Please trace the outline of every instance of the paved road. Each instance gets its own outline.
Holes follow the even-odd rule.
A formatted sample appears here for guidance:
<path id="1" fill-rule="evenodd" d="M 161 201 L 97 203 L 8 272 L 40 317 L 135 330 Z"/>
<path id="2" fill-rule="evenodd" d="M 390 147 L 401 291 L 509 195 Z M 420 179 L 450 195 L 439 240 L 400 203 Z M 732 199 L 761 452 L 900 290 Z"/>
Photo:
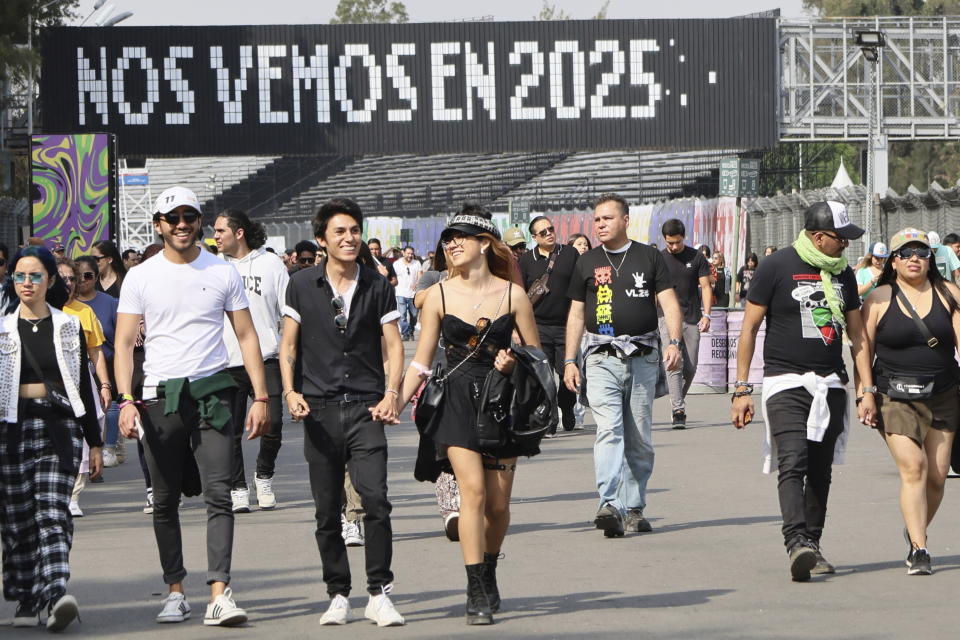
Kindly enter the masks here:
<path id="1" fill-rule="evenodd" d="M 824 548 L 839 574 L 804 584 L 791 583 L 780 539 L 775 479 L 760 474 L 761 423 L 740 434 L 725 422 L 730 400 L 725 396 L 696 396 L 689 403 L 690 429 L 674 432 L 668 425 L 669 406 L 661 399 L 655 407 L 657 456 L 647 511 L 655 532 L 608 541 L 589 524 L 596 507 L 592 463 L 593 428 L 545 442 L 543 455 L 521 463 L 517 475 L 512 524 L 500 573 L 505 605 L 493 628 L 467 628 L 463 623 L 465 578 L 458 546 L 442 536 L 431 484 L 417 483 L 412 476 L 416 447 L 415 429 L 409 422 L 390 430 L 390 495 L 393 500 L 395 601 L 409 623 L 405 628 L 379 629 L 362 620 L 343 628 L 319 628 L 316 622 L 327 604 L 312 525 L 312 510 L 299 425 L 287 425 L 276 481 L 280 509 L 238 516 L 233 573 L 237 601 L 250 612 L 249 628 L 228 630 L 203 628 L 204 512 L 200 499 L 187 499 L 183 509 L 188 591 L 196 616 L 185 624 L 160 627 L 153 622 L 163 587 L 149 516 L 141 514 L 143 490 L 135 460 L 108 471 L 107 483 L 90 486 L 81 499 L 87 516 L 77 522 L 71 588 L 81 604 L 82 624 L 71 627 L 67 634 L 103 638 L 317 638 L 441 638 L 457 636 L 591 638 L 652 636 L 664 638 L 930 638 L 954 636 L 953 595 L 960 592 L 960 553 L 954 532 L 960 529 L 960 481 L 950 480 L 944 507 L 930 535 L 936 573 L 930 577 L 906 577 L 894 466 L 880 440 L 861 426 L 851 436 L 847 465 L 836 467 Z M 362 549 L 349 551 L 356 574 L 353 604 L 359 616 L 365 603 Z M 247 465 L 252 475 L 255 448 L 248 444 Z M 0 618 L 10 619 L 13 607 L 4 603 Z"/>

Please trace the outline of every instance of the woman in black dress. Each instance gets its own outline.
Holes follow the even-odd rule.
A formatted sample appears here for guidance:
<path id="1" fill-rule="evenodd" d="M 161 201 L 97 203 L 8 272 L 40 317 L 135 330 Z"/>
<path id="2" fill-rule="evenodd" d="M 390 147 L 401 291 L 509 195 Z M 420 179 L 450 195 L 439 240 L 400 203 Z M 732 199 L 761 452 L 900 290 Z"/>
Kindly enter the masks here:
<path id="1" fill-rule="evenodd" d="M 538 454 L 515 445 L 504 433 L 499 446 L 481 447 L 477 440 L 477 406 L 486 376 L 494 368 L 508 376 L 516 363 L 509 350 L 514 330 L 525 343 L 540 348 L 532 307 L 522 287 L 511 282 L 512 256 L 486 210 L 468 205 L 455 217 L 441 235 L 450 278 L 428 292 L 421 316 L 421 332 L 416 354 L 405 378 L 401 400 L 403 405 L 411 399 L 429 369 L 442 333 L 447 359 L 445 395 L 436 419 L 437 431 L 421 439 L 421 451 L 432 451 L 430 458 L 438 463 L 428 477 L 434 480 L 441 470 L 453 471 L 460 488 L 459 538 L 468 577 L 467 624 L 491 624 L 500 604 L 495 574 L 496 564 L 509 522 L 509 507 L 517 456 Z"/>

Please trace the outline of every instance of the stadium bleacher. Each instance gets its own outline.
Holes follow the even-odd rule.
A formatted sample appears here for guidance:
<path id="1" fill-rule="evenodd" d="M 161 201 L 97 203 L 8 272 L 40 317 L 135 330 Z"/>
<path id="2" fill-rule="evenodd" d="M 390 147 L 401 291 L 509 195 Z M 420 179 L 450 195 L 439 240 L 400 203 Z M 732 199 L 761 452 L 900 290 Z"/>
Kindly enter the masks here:
<path id="1" fill-rule="evenodd" d="M 200 157 L 154 158 L 147 159 L 145 167 L 150 173 L 151 192 L 156 196 L 171 186 L 184 186 L 194 191 L 202 201 L 207 201 L 246 179 L 278 158 L 270 156 L 237 156 L 235 157 Z"/>

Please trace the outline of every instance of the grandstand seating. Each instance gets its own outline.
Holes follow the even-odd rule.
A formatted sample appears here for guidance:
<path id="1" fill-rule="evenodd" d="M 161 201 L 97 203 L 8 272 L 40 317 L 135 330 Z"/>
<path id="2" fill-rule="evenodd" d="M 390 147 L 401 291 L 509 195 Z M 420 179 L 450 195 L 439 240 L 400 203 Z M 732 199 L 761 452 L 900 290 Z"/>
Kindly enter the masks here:
<path id="1" fill-rule="evenodd" d="M 156 196 L 171 186 L 184 186 L 194 191 L 202 201 L 208 201 L 231 187 L 241 182 L 276 159 L 268 156 L 238 156 L 236 157 L 197 157 L 155 158 L 147 159 L 145 167 L 149 171 L 151 192 Z"/>

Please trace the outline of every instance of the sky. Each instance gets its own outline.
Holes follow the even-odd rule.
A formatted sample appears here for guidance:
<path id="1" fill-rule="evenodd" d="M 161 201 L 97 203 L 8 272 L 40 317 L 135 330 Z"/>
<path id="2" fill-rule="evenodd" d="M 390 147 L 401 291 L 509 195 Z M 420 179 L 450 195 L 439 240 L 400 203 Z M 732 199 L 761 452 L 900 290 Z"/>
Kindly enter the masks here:
<path id="1" fill-rule="evenodd" d="M 116 4 L 116 13 L 129 10 L 135 12 L 132 17 L 122 22 L 119 26 L 259 24 L 316 24 L 329 22 L 337 4 L 337 0 L 161 0 L 108 0 L 107 5 Z M 676 0 L 669 2 L 658 0 L 611 0 L 608 12 L 608 18 L 712 18 L 729 17 L 764 11 L 779 7 L 784 17 L 804 17 L 802 0 Z M 485 0 L 481 3 L 444 0 L 405 0 L 411 22 L 451 21 L 491 16 L 498 21 L 530 20 L 542 8 L 542 0 Z M 553 4 L 579 19 L 591 18 L 601 6 L 603 0 L 556 0 Z M 86 16 L 92 11 L 95 0 L 82 0 L 79 7 L 80 16 Z"/>

